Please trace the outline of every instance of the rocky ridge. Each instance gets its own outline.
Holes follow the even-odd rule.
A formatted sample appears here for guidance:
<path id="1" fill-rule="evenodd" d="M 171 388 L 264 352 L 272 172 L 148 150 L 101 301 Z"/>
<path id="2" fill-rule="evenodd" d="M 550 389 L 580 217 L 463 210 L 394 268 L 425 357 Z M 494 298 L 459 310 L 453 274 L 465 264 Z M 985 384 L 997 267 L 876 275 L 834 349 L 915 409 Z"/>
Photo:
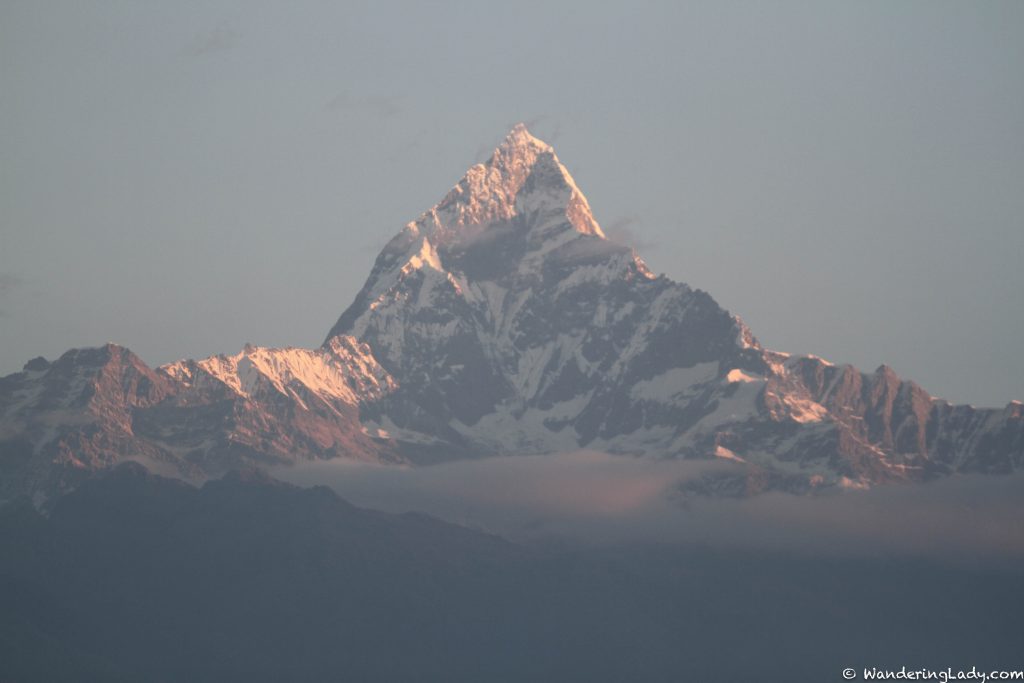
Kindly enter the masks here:
<path id="1" fill-rule="evenodd" d="M 572 177 L 552 148 L 516 126 L 486 163 L 473 166 L 438 204 L 402 229 L 379 254 L 366 283 L 317 349 L 247 347 L 237 354 L 150 368 L 131 352 L 115 345 L 69 351 L 56 361 L 32 360 L 22 372 L 0 379 L 0 495 L 53 495 L 122 460 L 139 460 L 166 473 L 189 478 L 213 477 L 233 467 L 338 457 L 423 464 L 445 459 L 589 449 L 655 457 L 714 458 L 735 463 L 737 474 L 692 484 L 704 492 L 744 495 L 775 487 L 800 492 L 831 486 L 862 487 L 890 481 L 916 481 L 957 472 L 1007 473 L 1024 465 L 1024 405 L 1014 401 L 1001 410 L 951 405 L 883 367 L 870 374 L 811 356 L 793 356 L 763 348 L 745 325 L 702 291 L 652 273 L 635 251 L 607 239 Z"/>

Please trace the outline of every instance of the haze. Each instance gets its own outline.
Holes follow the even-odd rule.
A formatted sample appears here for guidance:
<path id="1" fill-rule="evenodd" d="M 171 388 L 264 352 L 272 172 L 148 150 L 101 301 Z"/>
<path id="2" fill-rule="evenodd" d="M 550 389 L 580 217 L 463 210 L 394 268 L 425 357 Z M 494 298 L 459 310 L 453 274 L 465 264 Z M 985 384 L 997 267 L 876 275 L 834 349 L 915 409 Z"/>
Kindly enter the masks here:
<path id="1" fill-rule="evenodd" d="M 0 326 L 0 374 L 17 371 L 28 358 L 112 340 L 130 347 L 151 364 L 237 350 L 245 343 L 315 346 L 361 285 L 380 246 L 405 223 L 429 207 L 518 120 L 557 148 L 609 235 L 636 246 L 654 270 L 706 290 L 746 321 L 767 347 L 817 354 L 869 370 L 884 362 L 944 398 L 989 406 L 1024 397 L 1024 364 L 1021 357 L 1024 234 L 1024 5 L 1017 3 L 672 3 L 610 6 L 606 3 L 284 3 L 271 6 L 240 2 L 189 4 L 6 2 L 0 7 Z"/>
<path id="2" fill-rule="evenodd" d="M 1022 475 L 993 476 L 966 475 L 914 486 L 889 485 L 865 491 L 834 491 L 820 496 L 798 496 L 775 492 L 741 499 L 715 498 L 683 493 L 683 485 L 692 479 L 731 472 L 731 464 L 629 457 L 582 451 L 573 453 L 459 461 L 423 468 L 407 468 L 338 460 L 305 463 L 273 470 L 274 477 L 303 486 L 325 485 L 356 505 L 393 512 L 419 511 L 520 541 L 581 542 L 603 546 L 643 542 L 674 544 L 698 542 L 712 547 L 780 550 L 814 556 L 923 557 L 960 566 L 1000 565 L 1016 570 L 1024 556 L 1024 524 L 1020 520 Z"/>

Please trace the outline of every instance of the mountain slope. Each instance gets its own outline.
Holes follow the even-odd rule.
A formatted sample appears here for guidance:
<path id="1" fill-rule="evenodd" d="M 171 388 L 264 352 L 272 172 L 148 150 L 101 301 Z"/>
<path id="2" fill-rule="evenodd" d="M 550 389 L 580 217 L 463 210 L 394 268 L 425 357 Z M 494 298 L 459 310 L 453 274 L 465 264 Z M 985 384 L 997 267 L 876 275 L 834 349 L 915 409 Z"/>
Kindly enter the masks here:
<path id="1" fill-rule="evenodd" d="M 91 472 L 108 467 L 129 456 L 160 459 L 165 455 L 157 447 L 135 436 L 132 427 L 134 411 L 155 405 L 172 394 L 176 388 L 169 379 L 147 367 L 136 355 L 121 347 L 110 344 L 98 349 L 73 349 L 51 363 L 41 358 L 30 361 L 21 372 L 0 379 L 0 497 L 9 497 L 22 493 L 41 495 L 70 488 Z"/>
<path id="2" fill-rule="evenodd" d="M 485 163 L 474 165 L 438 204 L 402 229 L 380 253 L 365 284 L 317 350 L 247 348 L 237 355 L 174 363 L 155 370 L 121 347 L 70 351 L 53 364 L 38 358 L 19 373 L 0 379 L 0 497 L 66 491 L 90 473 L 126 459 L 142 460 L 168 474 L 196 478 L 216 476 L 239 464 L 278 464 L 313 458 L 341 457 L 424 464 L 446 459 L 588 449 L 658 457 L 719 458 L 735 463 L 735 474 L 702 483 L 706 492 L 747 493 L 774 487 L 800 492 L 823 486 L 865 486 L 888 481 L 921 480 L 955 472 L 1005 473 L 1024 466 L 1024 406 L 1015 401 L 1001 410 L 950 405 L 883 367 L 873 373 L 764 349 L 743 323 L 702 291 L 652 273 L 634 250 L 607 240 L 579 187 L 552 148 L 518 125 Z"/>
<path id="3" fill-rule="evenodd" d="M 45 498 L 74 488 L 91 474 L 125 460 L 138 460 L 165 474 L 193 479 L 217 476 L 231 468 L 249 464 L 274 464 L 314 458 L 347 457 L 389 461 L 399 458 L 386 439 L 369 436 L 359 422 L 359 403 L 375 400 L 394 389 L 394 380 L 377 364 L 367 346 L 340 336 L 320 350 L 248 348 L 233 356 L 217 356 L 201 361 L 181 361 L 153 370 L 130 351 L 116 345 L 69 351 L 52 363 L 36 358 L 23 371 L 0 379 L 0 499 L 26 494 Z"/>
<path id="4" fill-rule="evenodd" d="M 754 371 L 765 369 L 749 331 L 704 293 L 653 275 L 634 251 L 606 240 L 576 185 L 550 148 L 518 125 L 486 164 L 473 167 L 443 201 L 408 226 L 383 249 L 363 290 L 328 335 L 349 334 L 369 343 L 383 366 L 402 381 L 384 416 L 402 429 L 418 429 L 470 447 L 507 452 L 574 447 L 622 433 L 624 420 L 633 428 L 636 417 L 619 413 L 620 389 L 655 377 L 663 367 L 688 368 L 721 360 Z M 559 435 L 570 421 L 576 433 Z"/>
<path id="5" fill-rule="evenodd" d="M 348 334 L 370 344 L 383 367 L 399 379 L 399 386 L 370 417 L 401 440 L 433 441 L 436 448 L 475 454 L 514 454 L 586 448 L 660 456 L 721 457 L 777 472 L 789 486 L 801 490 L 824 484 L 861 485 L 963 470 L 1008 471 L 1024 462 L 1024 427 L 1019 403 L 1000 411 L 949 406 L 883 368 L 871 375 L 810 357 L 795 357 L 763 349 L 743 323 L 716 304 L 706 293 L 652 274 L 633 250 L 607 241 L 579 189 L 552 149 L 521 126 L 515 127 L 486 164 L 475 165 L 439 204 L 405 227 L 382 251 L 363 289 L 327 335 Z"/>

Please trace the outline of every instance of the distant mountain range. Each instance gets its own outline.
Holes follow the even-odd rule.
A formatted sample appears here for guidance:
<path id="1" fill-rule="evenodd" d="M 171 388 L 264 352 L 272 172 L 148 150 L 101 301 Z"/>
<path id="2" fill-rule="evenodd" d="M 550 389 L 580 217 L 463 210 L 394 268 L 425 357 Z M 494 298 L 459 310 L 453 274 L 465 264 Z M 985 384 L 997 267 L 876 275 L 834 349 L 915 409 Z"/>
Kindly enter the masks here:
<path id="1" fill-rule="evenodd" d="M 734 470 L 691 484 L 695 491 L 743 496 L 770 488 L 800 492 L 829 487 L 865 487 L 890 481 L 920 481 L 957 472 L 1005 473 L 1024 467 L 1024 405 L 1014 401 L 1002 409 L 980 409 L 937 399 L 884 366 L 868 374 L 846 365 L 764 349 L 740 319 L 721 308 L 707 293 L 652 273 L 634 250 L 606 239 L 585 198 L 551 147 L 518 125 L 484 164 L 474 165 L 439 203 L 403 229 L 379 254 L 366 283 L 317 349 L 247 347 L 239 353 L 151 368 L 119 345 L 69 351 L 53 362 L 38 358 L 0 381 L 0 498 L 31 497 L 38 503 L 74 488 L 96 472 L 130 459 L 169 476 L 204 480 L 238 467 L 341 457 L 392 463 L 427 464 L 449 459 L 593 449 L 612 453 L 731 461 Z"/>

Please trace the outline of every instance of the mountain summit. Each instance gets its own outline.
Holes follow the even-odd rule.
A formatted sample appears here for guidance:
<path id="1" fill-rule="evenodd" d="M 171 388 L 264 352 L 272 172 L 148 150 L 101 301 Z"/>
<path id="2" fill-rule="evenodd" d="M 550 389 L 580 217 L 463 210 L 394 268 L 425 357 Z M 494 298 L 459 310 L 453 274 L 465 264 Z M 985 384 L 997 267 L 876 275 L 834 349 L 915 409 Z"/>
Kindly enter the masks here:
<path id="1" fill-rule="evenodd" d="M 579 252 L 629 252 L 608 242 L 592 214 L 588 202 L 550 146 L 531 135 L 523 124 L 516 125 L 486 163 L 474 165 L 440 202 L 404 227 L 383 249 L 364 288 L 328 335 L 328 339 L 358 325 L 355 319 L 374 301 L 378 301 L 400 282 L 426 269 L 442 273 L 460 272 L 473 279 L 500 279 L 513 269 L 522 275 L 539 274 L 549 254 L 572 243 Z"/>
<path id="2" fill-rule="evenodd" d="M 622 453 L 721 459 L 746 466 L 747 480 L 713 486 L 809 488 L 829 484 L 860 486 L 880 481 L 919 478 L 959 469 L 1008 469 L 1020 465 L 1024 451 L 1020 410 L 1012 405 L 1002 412 L 950 406 L 883 368 L 870 375 L 811 357 L 796 357 L 763 349 L 744 324 L 703 292 L 652 274 L 633 250 L 606 241 L 582 193 L 551 147 L 517 125 L 486 163 L 474 166 L 437 205 L 409 224 L 382 251 L 362 291 L 327 336 L 350 335 L 368 344 L 383 367 L 398 380 L 398 389 L 363 414 L 365 423 L 403 443 L 417 444 L 417 457 L 545 452 L 584 447 Z"/>
<path id="3" fill-rule="evenodd" d="M 516 124 L 486 163 L 474 165 L 441 201 L 408 227 L 428 237 L 438 245 L 453 248 L 460 243 L 464 245 L 481 235 L 484 228 L 513 227 L 533 233 L 532 239 L 551 237 L 547 230 L 564 228 L 566 223 L 580 234 L 605 237 L 592 215 L 589 205 L 568 171 L 560 162 L 551 146 L 531 135 L 524 124 Z"/>
<path id="4" fill-rule="evenodd" d="M 121 347 L 69 352 L 53 363 L 38 358 L 0 382 L 0 498 L 23 493 L 53 494 L 72 487 L 88 474 L 126 459 L 143 460 L 165 472 L 190 477 L 215 475 L 237 466 L 340 457 L 423 464 L 445 459 L 592 449 L 615 453 L 714 460 L 724 465 L 723 473 L 690 486 L 706 492 L 740 496 L 770 487 L 801 491 L 830 486 L 862 487 L 888 481 L 915 481 L 955 472 L 1005 473 L 1024 466 L 1024 405 L 1014 402 L 1001 410 L 949 405 L 883 366 L 874 372 L 764 349 L 743 323 L 702 291 L 652 273 L 632 249 L 606 240 L 583 194 L 554 151 L 520 124 L 513 128 L 486 163 L 474 165 L 437 204 L 401 230 L 380 253 L 362 289 L 316 350 L 248 347 L 236 355 L 175 363 L 153 370 Z"/>
<path id="5" fill-rule="evenodd" d="M 474 452 L 484 445 L 506 451 L 579 445 L 554 436 L 561 429 L 521 433 L 519 418 L 536 405 L 551 407 L 600 389 L 610 378 L 625 369 L 652 342 L 634 325 L 649 317 L 654 300 L 675 301 L 673 321 L 665 320 L 665 334 L 671 334 L 677 323 L 720 330 L 730 338 L 748 338 L 741 325 L 704 296 L 653 275 L 633 250 L 608 241 L 591 215 L 588 202 L 550 146 L 534 138 L 523 126 L 516 126 L 486 164 L 474 166 L 437 205 L 406 226 L 383 250 L 361 292 L 327 336 L 350 335 L 368 343 L 385 369 L 404 378 L 382 417 L 384 431 L 416 430 L 418 442 L 440 438 L 442 450 Z M 637 338 L 618 347 L 610 338 L 623 335 Z M 708 356 L 696 348 L 680 349 L 682 355 Z M 487 416 L 504 421 L 502 428 L 481 419 Z"/>

